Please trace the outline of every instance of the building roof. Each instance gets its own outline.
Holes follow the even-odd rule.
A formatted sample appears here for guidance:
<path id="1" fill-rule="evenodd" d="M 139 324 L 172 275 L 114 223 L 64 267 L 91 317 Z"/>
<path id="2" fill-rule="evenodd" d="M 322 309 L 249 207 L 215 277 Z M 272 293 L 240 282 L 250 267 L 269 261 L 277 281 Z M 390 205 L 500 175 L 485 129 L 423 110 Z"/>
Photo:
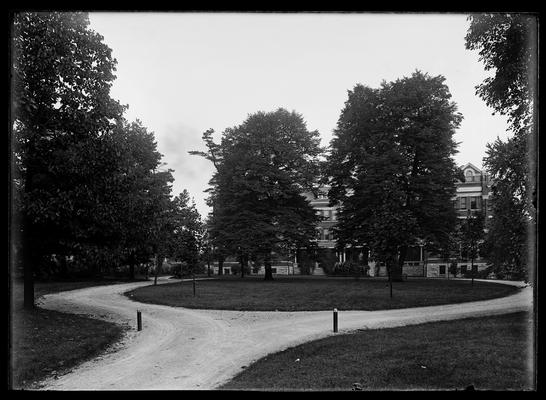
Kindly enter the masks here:
<path id="1" fill-rule="evenodd" d="M 474 172 L 482 173 L 482 171 L 474 165 L 471 163 L 469 162 L 462 167 L 460 168 L 463 170 L 470 167 L 471 168 L 474 170 L 476 171 Z"/>

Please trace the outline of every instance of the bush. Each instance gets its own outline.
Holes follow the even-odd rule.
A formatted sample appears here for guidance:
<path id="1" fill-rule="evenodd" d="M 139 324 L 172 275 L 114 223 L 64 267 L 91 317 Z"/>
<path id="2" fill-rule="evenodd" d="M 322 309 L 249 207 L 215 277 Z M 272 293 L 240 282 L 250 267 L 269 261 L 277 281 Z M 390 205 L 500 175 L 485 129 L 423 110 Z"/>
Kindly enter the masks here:
<path id="1" fill-rule="evenodd" d="M 366 275 L 367 267 L 358 263 L 348 261 L 350 262 L 339 263 L 335 263 L 331 273 L 331 275 L 342 276 L 352 276 L 356 278 Z"/>
<path id="2" fill-rule="evenodd" d="M 300 263 L 299 267 L 300 269 L 300 274 L 303 275 L 311 275 L 313 272 L 315 268 L 315 262 L 314 262 L 310 260 L 305 260 L 304 262 Z"/>
<path id="3" fill-rule="evenodd" d="M 451 276 L 456 276 L 457 274 L 458 267 L 456 262 L 452 262 L 449 267 L 449 274 L 453 275 Z"/>
<path id="4" fill-rule="evenodd" d="M 241 265 L 239 264 L 231 264 L 230 267 L 232 276 L 233 275 L 237 275 L 241 273 Z M 247 274 L 247 275 L 251 273 L 251 267 L 247 265 L 245 268 L 245 274 Z"/>
<path id="5" fill-rule="evenodd" d="M 184 262 L 179 262 L 171 264 L 169 273 L 173 274 L 177 278 L 191 277 L 194 274 L 201 274 L 206 272 L 206 265 L 202 262 L 192 265 L 188 264 L 187 262 L 183 261 Z M 166 273 L 166 268 L 162 270 Z"/>

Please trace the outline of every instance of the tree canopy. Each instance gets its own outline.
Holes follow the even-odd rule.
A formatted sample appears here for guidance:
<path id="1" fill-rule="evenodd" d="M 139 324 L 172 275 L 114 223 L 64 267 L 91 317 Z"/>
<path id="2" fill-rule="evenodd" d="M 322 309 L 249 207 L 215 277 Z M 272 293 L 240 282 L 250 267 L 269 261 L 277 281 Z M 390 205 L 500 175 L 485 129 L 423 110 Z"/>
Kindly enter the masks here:
<path id="1" fill-rule="evenodd" d="M 89 28 L 87 13 L 23 12 L 14 14 L 12 36 L 12 70 L 10 119 L 12 144 L 11 163 L 12 191 L 11 204 L 15 261 L 23 263 L 25 282 L 25 306 L 33 306 L 33 278 L 41 273 L 49 273 L 53 260 L 59 261 L 65 273 L 67 258 L 73 259 L 73 265 L 82 264 L 96 273 L 109 266 L 130 265 L 132 276 L 135 264 L 149 259 L 154 251 L 162 232 L 172 236 L 177 225 L 171 221 L 176 215 L 187 211 L 190 207 L 184 200 L 171 198 L 172 170 L 162 168 L 162 156 L 157 150 L 154 134 L 138 121 L 129 123 L 123 116 L 126 107 L 110 97 L 110 88 L 115 78 L 116 61 L 100 35 Z"/>
<path id="2" fill-rule="evenodd" d="M 538 97 L 538 20 L 536 15 L 521 13 L 497 13 L 493 14 L 478 14 L 469 16 L 470 25 L 466 37 L 466 48 L 479 51 L 480 59 L 484 64 L 485 69 L 494 73 L 476 88 L 476 92 L 494 111 L 507 116 L 513 136 L 504 141 L 498 139 L 488 144 L 484 164 L 494 181 L 493 185 L 492 220 L 488 223 L 487 248 L 490 249 L 488 257 L 497 272 L 506 271 L 519 271 L 514 275 L 527 277 L 527 268 L 532 263 L 533 257 L 527 257 L 536 253 L 536 203 L 538 156 Z"/>
<path id="3" fill-rule="evenodd" d="M 310 191 L 318 178 L 318 158 L 322 151 L 318 131 L 308 131 L 301 115 L 281 108 L 273 112 L 259 112 L 250 115 L 241 125 L 225 129 L 218 145 L 211 138 L 212 131 L 206 131 L 203 137 L 208 149 L 208 153 L 192 152 L 206 157 L 214 163 L 217 169 L 211 181 L 211 190 L 209 202 L 213 209 L 209 223 L 211 238 L 215 245 L 225 249 L 232 254 L 240 254 L 247 257 L 254 255 L 263 257 L 266 269 L 266 279 L 271 279 L 271 253 L 296 246 L 306 246 L 315 236 L 315 225 L 318 220 L 314 210 L 303 195 L 304 191 Z"/>
<path id="4" fill-rule="evenodd" d="M 370 249 L 372 258 L 385 263 L 394 277 L 400 275 L 407 247 L 415 244 L 419 239 L 428 242 L 438 242 L 446 239 L 456 220 L 451 198 L 455 195 L 455 182 L 459 172 L 452 157 L 456 152 L 456 144 L 453 139 L 453 135 L 462 118 L 458 112 L 442 76 L 433 77 L 416 70 L 412 75 L 389 83 L 383 82 L 379 90 L 358 84 L 350 91 L 334 132 L 326 170 L 330 187 L 329 193 L 330 203 L 339 205 L 340 209 L 335 234 L 339 245 L 366 246 Z"/>

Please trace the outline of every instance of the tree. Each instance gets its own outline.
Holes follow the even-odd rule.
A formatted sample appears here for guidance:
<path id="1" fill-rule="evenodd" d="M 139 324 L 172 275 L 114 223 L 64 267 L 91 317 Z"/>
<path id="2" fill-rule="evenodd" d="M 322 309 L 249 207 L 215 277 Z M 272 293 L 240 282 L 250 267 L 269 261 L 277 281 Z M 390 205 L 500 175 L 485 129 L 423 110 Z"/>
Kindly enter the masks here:
<path id="1" fill-rule="evenodd" d="M 201 216 L 197 210 L 194 202 L 190 203 L 189 191 L 185 190 L 173 199 L 174 211 L 173 219 L 174 225 L 173 236 L 171 240 L 171 255 L 175 260 L 185 262 L 193 273 L 199 264 L 201 251 L 204 246 L 204 226 L 201 220 Z"/>
<path id="2" fill-rule="evenodd" d="M 480 58 L 484 65 L 486 71 L 494 70 L 494 75 L 487 78 L 481 84 L 476 87 L 476 93 L 491 107 L 497 112 L 508 117 L 513 130 L 517 131 L 534 123 L 536 102 L 537 78 L 537 17 L 529 14 L 518 14 L 490 13 L 488 14 L 474 14 L 468 17 L 470 24 L 465 40 L 466 48 L 470 50 L 478 50 Z"/>
<path id="3" fill-rule="evenodd" d="M 530 236 L 528 231 L 530 224 L 525 211 L 525 204 L 512 195 L 512 190 L 503 186 L 508 182 L 500 180 L 492 187 L 492 213 L 493 217 L 486 223 L 487 230 L 483 251 L 494 272 L 498 277 L 529 281 L 529 270 L 526 266 L 530 264 L 527 240 Z"/>
<path id="4" fill-rule="evenodd" d="M 517 276 L 527 276 L 527 265 L 531 265 L 531 259 L 524 256 L 528 244 L 531 248 L 530 255 L 534 257 L 536 250 L 536 204 L 538 153 L 537 141 L 538 113 L 537 103 L 538 85 L 538 21 L 536 16 L 531 14 L 497 14 L 469 15 L 470 24 L 466 37 L 466 49 L 477 50 L 486 70 L 492 70 L 494 74 L 477 87 L 476 93 L 496 112 L 507 116 L 513 136 L 504 142 L 499 139 L 487 145 L 487 153 L 483 163 L 494 180 L 492 217 L 487 236 L 488 247 L 499 251 L 490 251 L 489 256 L 498 272 L 504 267 L 511 271 L 518 270 Z M 509 217 L 511 222 L 505 225 Z"/>
<path id="5" fill-rule="evenodd" d="M 480 248 L 484 237 L 484 216 L 482 212 L 471 213 L 470 210 L 466 218 L 462 221 L 462 225 L 459 231 L 460 237 L 461 250 L 468 260 L 469 258 L 471 262 L 471 268 L 472 286 L 474 283 L 474 260 L 478 257 Z"/>
<path id="6" fill-rule="evenodd" d="M 214 162 L 217 170 L 211 181 L 212 187 L 209 201 L 213 208 L 210 223 L 211 237 L 216 246 L 247 260 L 252 257 L 263 259 L 266 273 L 264 279 L 269 280 L 273 279 L 271 267 L 272 253 L 296 246 L 302 246 L 314 238 L 317 216 L 302 193 L 312 187 L 318 176 L 318 158 L 322 151 L 317 131 L 309 132 L 301 115 L 281 108 L 274 112 L 258 112 L 249 116 L 241 125 L 224 130 L 220 144 L 215 144 L 205 132 L 204 138 L 209 152 L 200 154 Z"/>
<path id="7" fill-rule="evenodd" d="M 373 258 L 386 264 L 390 281 L 402 279 L 402 268 L 408 246 L 415 245 L 419 239 L 430 243 L 441 242 L 453 229 L 456 219 L 451 200 L 455 193 L 455 181 L 459 173 L 452 157 L 456 152 L 456 144 L 453 140 L 453 135 L 462 118 L 456 111 L 456 105 L 449 100 L 451 96 L 442 76 L 432 77 L 417 71 L 410 76 L 390 83 L 383 82 L 378 90 L 358 84 L 349 94 L 335 130 L 326 170 L 331 188 L 329 192 L 330 204 L 340 206 L 338 223 L 334 232 L 339 245 L 368 246 Z"/>
<path id="8" fill-rule="evenodd" d="M 151 234 L 150 227 L 154 225 L 156 216 L 170 207 L 171 183 L 173 181 L 172 170 L 159 171 L 162 155 L 158 152 L 154 134 L 150 132 L 138 121 L 130 123 L 120 123 L 111 131 L 104 135 L 105 146 L 104 153 L 109 161 L 109 168 L 100 179 L 95 178 L 90 181 L 95 185 L 100 184 L 96 191 L 100 194 L 98 200 L 101 212 L 95 212 L 96 220 L 90 221 L 89 226 L 98 227 L 97 237 L 105 241 L 104 245 L 109 252 L 116 248 L 121 252 L 123 260 L 128 264 L 130 279 L 134 278 L 135 265 L 148 260 L 151 252 L 150 247 Z"/>
<path id="9" fill-rule="evenodd" d="M 116 61 L 111 56 L 111 50 L 102 41 L 102 37 L 88 28 L 89 20 L 85 13 L 25 13 L 14 14 L 12 37 L 11 127 L 13 131 L 13 183 L 21 207 L 15 206 L 14 213 L 20 213 L 20 240 L 18 252 L 23 256 L 25 283 L 24 307 L 34 307 L 33 283 L 34 275 L 44 256 L 53 251 L 62 251 L 63 241 L 71 236 L 71 219 L 73 215 L 72 190 L 67 189 L 66 179 L 59 182 L 56 175 L 72 166 L 79 170 L 79 160 L 85 165 L 96 152 L 95 140 L 108 130 L 122 115 L 124 107 L 109 97 L 109 91 L 114 75 Z"/>

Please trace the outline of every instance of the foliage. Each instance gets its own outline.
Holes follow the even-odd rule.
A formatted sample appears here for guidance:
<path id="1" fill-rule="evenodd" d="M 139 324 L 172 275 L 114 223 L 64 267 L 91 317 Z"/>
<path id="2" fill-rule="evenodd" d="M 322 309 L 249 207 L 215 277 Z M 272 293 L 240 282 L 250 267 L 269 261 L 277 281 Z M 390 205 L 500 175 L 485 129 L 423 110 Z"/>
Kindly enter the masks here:
<path id="1" fill-rule="evenodd" d="M 271 113 L 259 112 L 250 115 L 241 125 L 224 130 L 220 144 L 213 143 L 211 129 L 202 135 L 209 152 L 191 152 L 205 157 L 214 163 L 216 171 L 210 182 L 211 186 L 209 202 L 213 209 L 209 219 L 209 235 L 216 248 L 223 249 L 224 253 L 264 259 L 266 269 L 266 279 L 271 279 L 271 252 L 307 246 L 315 234 L 315 225 L 318 221 L 314 211 L 302 193 L 310 189 L 317 178 L 318 168 L 318 157 L 321 153 L 317 131 L 309 132 L 301 115 L 281 109 Z"/>
<path id="2" fill-rule="evenodd" d="M 374 89 L 358 84 L 349 94 L 336 128 L 326 169 L 331 187 L 329 194 L 331 204 L 340 204 L 340 210 L 335 234 L 339 245 L 369 246 L 371 258 L 386 263 L 390 272 L 400 276 L 406 249 L 420 239 L 432 243 L 443 241 L 453 228 L 456 218 L 451 199 L 455 193 L 455 180 L 459 174 L 452 157 L 456 152 L 456 145 L 452 137 L 462 118 L 456 111 L 456 105 L 449 100 L 451 96 L 442 76 L 432 77 L 417 71 L 410 76 L 390 83 L 383 82 L 380 89 Z"/>
<path id="3" fill-rule="evenodd" d="M 179 198 L 171 199 L 172 170 L 161 170 L 161 158 L 154 137 L 139 121 L 129 123 L 122 117 L 126 108 L 110 97 L 116 62 L 102 37 L 90 29 L 86 13 L 24 12 L 13 15 L 13 69 L 11 114 L 12 142 L 12 210 L 17 227 L 14 236 L 18 260 L 24 263 L 26 284 L 25 302 L 33 303 L 33 276 L 88 270 L 91 275 L 101 274 L 105 269 L 120 270 L 120 265 L 127 264 L 132 276 L 136 265 L 149 262 L 151 256 L 160 252 L 159 261 L 170 251 L 194 264 L 198 233 L 193 220 L 180 216 L 196 211 Z M 179 234 L 177 252 L 172 245 L 174 233 Z M 196 236 L 182 234 L 183 223 L 193 228 L 184 230 Z M 180 253 L 182 248 L 188 252 L 183 257 Z"/>
<path id="4" fill-rule="evenodd" d="M 520 127 L 531 125 L 533 116 L 533 101 L 536 94 L 537 64 L 537 20 L 535 16 L 527 14 L 511 14 L 496 13 L 492 14 L 477 14 L 469 16 L 470 25 L 465 39 L 467 49 L 479 51 L 479 55 L 486 71 L 493 70 L 495 74 L 487 78 L 481 84 L 476 87 L 477 93 L 485 102 L 497 112 L 508 116 L 514 130 L 518 131 Z"/>
<path id="5" fill-rule="evenodd" d="M 474 261 L 478 257 L 484 235 L 484 214 L 480 211 L 475 213 L 471 213 L 461 222 L 461 226 L 459 231 L 460 237 L 461 250 L 468 260 Z"/>
<path id="6" fill-rule="evenodd" d="M 349 276 L 360 277 L 366 275 L 366 270 L 364 266 L 356 262 L 352 262 L 348 262 L 340 263 L 335 263 L 333 268 L 329 274 L 333 275 L 344 276 Z"/>
<path id="7" fill-rule="evenodd" d="M 536 16 L 528 14 L 499 14 L 476 14 L 469 17 L 470 24 L 466 38 L 466 47 L 471 50 L 479 50 L 480 58 L 486 70 L 493 70 L 494 74 L 477 87 L 477 94 L 497 112 L 507 116 L 514 136 L 505 141 L 497 140 L 487 145 L 487 152 L 483 162 L 494 180 L 493 188 L 492 218 L 489 222 L 486 243 L 489 258 L 496 273 L 527 278 L 534 260 L 536 247 L 536 201 L 538 156 L 537 135 L 538 54 L 537 35 L 538 29 Z"/>

